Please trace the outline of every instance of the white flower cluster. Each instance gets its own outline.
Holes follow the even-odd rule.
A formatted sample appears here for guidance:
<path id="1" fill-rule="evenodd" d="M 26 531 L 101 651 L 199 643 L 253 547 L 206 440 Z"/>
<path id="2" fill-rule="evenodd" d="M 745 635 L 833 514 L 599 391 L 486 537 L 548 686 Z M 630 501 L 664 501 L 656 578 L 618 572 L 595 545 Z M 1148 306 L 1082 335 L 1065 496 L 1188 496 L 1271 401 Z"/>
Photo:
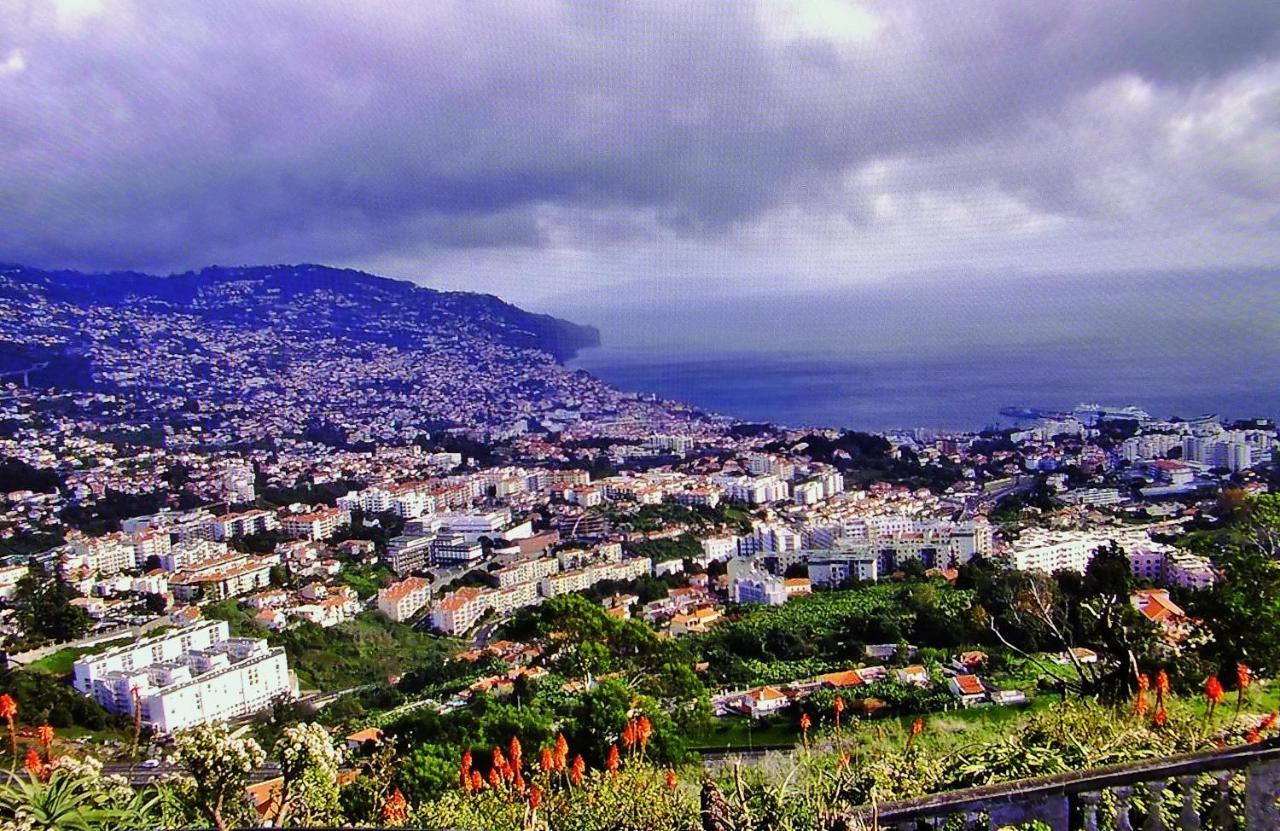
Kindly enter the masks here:
<path id="1" fill-rule="evenodd" d="M 313 723 L 291 725 L 284 728 L 276 746 L 276 753 L 280 759 L 283 773 L 288 776 L 308 768 L 317 769 L 326 774 L 331 773 L 336 777 L 342 755 L 323 726 Z"/>
<path id="2" fill-rule="evenodd" d="M 176 750 L 179 761 L 197 781 L 207 783 L 240 781 L 263 764 L 267 755 L 258 743 L 250 738 L 233 737 L 222 724 L 206 724 L 182 732 L 175 738 Z"/>

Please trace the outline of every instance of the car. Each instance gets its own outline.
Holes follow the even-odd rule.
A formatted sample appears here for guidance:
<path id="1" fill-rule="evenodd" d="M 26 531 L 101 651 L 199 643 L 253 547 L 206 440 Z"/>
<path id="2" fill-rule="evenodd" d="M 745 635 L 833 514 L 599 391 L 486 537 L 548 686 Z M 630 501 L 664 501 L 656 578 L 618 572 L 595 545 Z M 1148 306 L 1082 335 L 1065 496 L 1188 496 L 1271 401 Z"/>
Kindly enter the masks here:
<path id="1" fill-rule="evenodd" d="M 141 767 L 147 769 L 153 769 L 159 767 L 161 763 L 160 759 L 152 758 L 148 758 L 141 763 Z"/>

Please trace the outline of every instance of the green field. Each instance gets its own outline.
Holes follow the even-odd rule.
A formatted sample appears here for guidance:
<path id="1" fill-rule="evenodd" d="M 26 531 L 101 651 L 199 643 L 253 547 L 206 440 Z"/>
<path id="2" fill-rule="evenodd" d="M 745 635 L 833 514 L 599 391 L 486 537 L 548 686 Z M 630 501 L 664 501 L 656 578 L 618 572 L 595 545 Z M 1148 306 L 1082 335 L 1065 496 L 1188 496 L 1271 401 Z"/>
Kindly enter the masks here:
<path id="1" fill-rule="evenodd" d="M 116 646 L 124 645 L 133 641 L 132 637 L 124 637 L 81 648 L 68 648 L 62 649 L 29 664 L 26 669 L 58 676 L 69 675 L 75 661 L 82 656 L 98 654 Z"/>

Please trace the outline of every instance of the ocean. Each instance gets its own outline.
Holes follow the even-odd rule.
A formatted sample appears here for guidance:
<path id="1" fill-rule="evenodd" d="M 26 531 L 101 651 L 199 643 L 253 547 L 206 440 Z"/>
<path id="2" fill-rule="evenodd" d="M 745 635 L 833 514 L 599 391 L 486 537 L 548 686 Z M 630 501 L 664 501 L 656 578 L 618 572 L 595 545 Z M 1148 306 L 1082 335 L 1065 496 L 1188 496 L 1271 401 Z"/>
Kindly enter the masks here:
<path id="1" fill-rule="evenodd" d="M 1079 403 L 1140 406 L 1158 417 L 1218 414 L 1229 418 L 1280 417 L 1280 281 L 1272 275 L 1151 276 L 1122 283 L 1088 283 L 1066 280 L 966 286 L 964 291 L 894 287 L 799 297 L 739 297 L 702 308 L 692 302 L 673 307 L 657 303 L 635 308 L 602 325 L 603 347 L 583 351 L 570 363 L 622 389 L 654 393 L 734 417 L 797 426 L 832 426 L 868 430 L 921 427 L 964 430 L 1011 422 L 998 414 L 1003 406 L 1067 409 Z"/>

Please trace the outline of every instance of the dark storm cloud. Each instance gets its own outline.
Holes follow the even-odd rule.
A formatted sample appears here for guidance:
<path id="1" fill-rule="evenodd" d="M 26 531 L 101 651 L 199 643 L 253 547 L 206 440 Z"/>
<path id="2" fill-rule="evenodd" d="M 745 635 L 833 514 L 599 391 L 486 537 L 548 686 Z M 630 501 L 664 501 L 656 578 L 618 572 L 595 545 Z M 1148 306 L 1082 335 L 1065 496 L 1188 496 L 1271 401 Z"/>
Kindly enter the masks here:
<path id="1" fill-rule="evenodd" d="M 904 192 L 993 188 L 1046 215 L 1103 216 L 1115 210 L 1114 171 L 1153 171 L 1130 212 L 1186 211 L 1189 197 L 1228 191 L 1239 222 L 1272 222 L 1280 185 L 1260 172 L 1278 124 L 1256 117 L 1238 136 L 1201 122 L 1221 84 L 1275 116 L 1280 102 L 1248 85 L 1279 61 L 1280 3 L 888 3 L 882 4 L 622 3 L 113 3 L 0 1 L 0 260 L 93 267 L 185 267 L 209 262 L 366 259 L 459 248 L 540 250 L 565 235 L 582 244 L 660 236 L 712 241 L 789 206 L 870 223 L 876 215 L 874 188 L 849 181 L 861 167 L 884 162 L 881 184 Z M 1194 183 L 1165 175 L 1163 166 L 1196 168 Z M 1169 138 L 1170 125 L 1185 122 L 1189 137 Z"/>

